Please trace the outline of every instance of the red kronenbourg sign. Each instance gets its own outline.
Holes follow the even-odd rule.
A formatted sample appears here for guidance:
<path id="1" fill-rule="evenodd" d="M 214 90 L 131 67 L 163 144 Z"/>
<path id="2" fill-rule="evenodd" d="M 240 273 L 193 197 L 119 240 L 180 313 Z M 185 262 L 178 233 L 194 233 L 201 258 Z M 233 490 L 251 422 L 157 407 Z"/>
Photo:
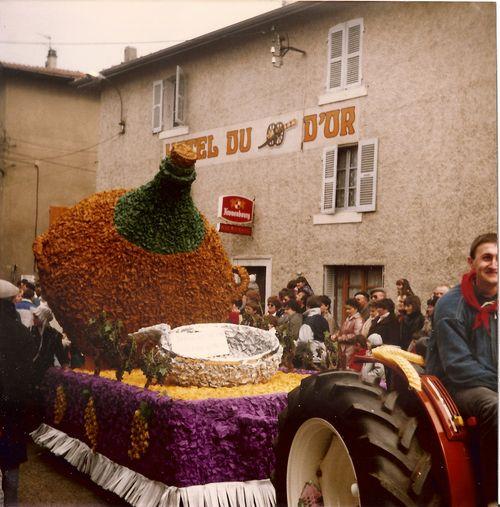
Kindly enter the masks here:
<path id="1" fill-rule="evenodd" d="M 252 229 L 251 225 L 253 221 L 254 207 L 254 201 L 244 196 L 229 195 L 219 196 L 217 216 L 224 221 L 217 224 L 217 231 L 226 233 L 252 236 Z"/>
<path id="2" fill-rule="evenodd" d="M 218 211 L 217 216 L 225 220 L 226 222 L 240 224 L 251 224 L 253 221 L 254 203 L 252 199 L 242 196 L 229 195 L 219 196 Z"/>

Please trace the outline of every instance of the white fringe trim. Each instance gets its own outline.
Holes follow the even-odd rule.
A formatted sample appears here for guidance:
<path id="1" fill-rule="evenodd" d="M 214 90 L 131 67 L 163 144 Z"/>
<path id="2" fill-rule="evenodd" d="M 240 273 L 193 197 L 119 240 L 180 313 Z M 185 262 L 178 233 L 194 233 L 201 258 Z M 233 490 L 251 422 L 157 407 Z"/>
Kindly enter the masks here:
<path id="1" fill-rule="evenodd" d="M 166 485 L 160 482 L 151 480 L 140 474 L 121 465 L 115 463 L 105 456 L 90 449 L 88 445 L 46 424 L 42 424 L 30 434 L 35 443 L 46 448 L 56 455 L 62 457 L 80 471 L 90 476 L 91 480 L 103 488 L 116 494 L 134 506 L 143 507 L 180 507 L 181 499 L 184 507 L 264 507 L 274 507 L 276 502 L 274 488 L 269 480 L 260 480 L 241 482 L 229 482 L 213 483 L 180 488 Z"/>

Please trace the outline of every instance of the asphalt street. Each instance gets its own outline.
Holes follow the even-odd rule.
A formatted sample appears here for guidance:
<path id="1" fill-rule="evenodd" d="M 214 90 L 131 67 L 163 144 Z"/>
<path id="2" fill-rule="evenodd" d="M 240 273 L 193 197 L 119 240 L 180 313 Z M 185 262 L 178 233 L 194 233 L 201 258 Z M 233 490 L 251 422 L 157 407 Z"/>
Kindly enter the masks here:
<path id="1" fill-rule="evenodd" d="M 107 505 L 122 506 L 129 505 L 114 494 L 104 491 L 96 485 L 85 475 L 79 472 L 61 458 L 57 457 L 30 442 L 28 449 L 28 461 L 20 467 L 19 506 L 102 506 Z"/>

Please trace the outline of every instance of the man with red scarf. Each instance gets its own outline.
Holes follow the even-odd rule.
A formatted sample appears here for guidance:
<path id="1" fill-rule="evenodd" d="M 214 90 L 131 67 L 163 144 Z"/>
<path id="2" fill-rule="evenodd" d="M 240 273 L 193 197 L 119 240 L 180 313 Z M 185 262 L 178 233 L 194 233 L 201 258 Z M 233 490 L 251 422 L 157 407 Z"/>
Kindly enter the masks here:
<path id="1" fill-rule="evenodd" d="M 480 440 L 481 480 L 484 503 L 497 501 L 498 391 L 497 295 L 498 277 L 498 243 L 496 233 L 480 235 L 472 243 L 468 260 L 471 270 L 463 276 L 461 284 L 456 286 L 438 300 L 434 315 L 434 327 L 427 353 L 426 372 L 438 376 L 450 392 L 464 417 L 474 416 L 478 423 Z"/>

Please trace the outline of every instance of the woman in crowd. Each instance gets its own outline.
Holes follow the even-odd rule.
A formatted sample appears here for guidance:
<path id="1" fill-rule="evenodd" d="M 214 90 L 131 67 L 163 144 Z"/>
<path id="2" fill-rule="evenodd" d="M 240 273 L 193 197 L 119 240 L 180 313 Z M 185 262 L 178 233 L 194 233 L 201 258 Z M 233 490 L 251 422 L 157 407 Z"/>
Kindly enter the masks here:
<path id="1" fill-rule="evenodd" d="M 346 301 L 345 310 L 347 315 L 346 319 L 342 325 L 340 330 L 334 339 L 338 340 L 338 363 L 337 368 L 341 370 L 346 369 L 354 350 L 355 336 L 361 333 L 363 321 L 359 313 L 359 305 L 355 298 L 350 298 Z"/>
<path id="2" fill-rule="evenodd" d="M 399 279 L 396 281 L 397 295 L 397 314 L 401 319 L 404 315 L 404 304 L 406 297 L 414 294 L 407 279 Z"/>
<path id="3" fill-rule="evenodd" d="M 405 350 L 407 350 L 415 334 L 421 331 L 424 325 L 425 319 L 421 312 L 421 303 L 419 298 L 413 294 L 406 297 L 404 305 L 405 313 L 401 322 L 401 337 L 400 346 Z"/>
<path id="4" fill-rule="evenodd" d="M 378 315 L 377 319 L 373 323 L 368 334 L 370 335 L 374 333 L 379 334 L 382 338 L 384 344 L 400 346 L 400 325 L 394 313 L 394 302 L 390 299 L 386 298 L 374 302 Z"/>
<path id="5" fill-rule="evenodd" d="M 334 318 L 330 311 L 331 307 L 331 299 L 325 295 L 318 296 L 322 302 L 320 307 L 321 311 L 321 315 L 325 318 L 328 323 L 329 327 L 330 336 L 334 336 L 334 333 L 338 331 L 338 327 Z"/>

